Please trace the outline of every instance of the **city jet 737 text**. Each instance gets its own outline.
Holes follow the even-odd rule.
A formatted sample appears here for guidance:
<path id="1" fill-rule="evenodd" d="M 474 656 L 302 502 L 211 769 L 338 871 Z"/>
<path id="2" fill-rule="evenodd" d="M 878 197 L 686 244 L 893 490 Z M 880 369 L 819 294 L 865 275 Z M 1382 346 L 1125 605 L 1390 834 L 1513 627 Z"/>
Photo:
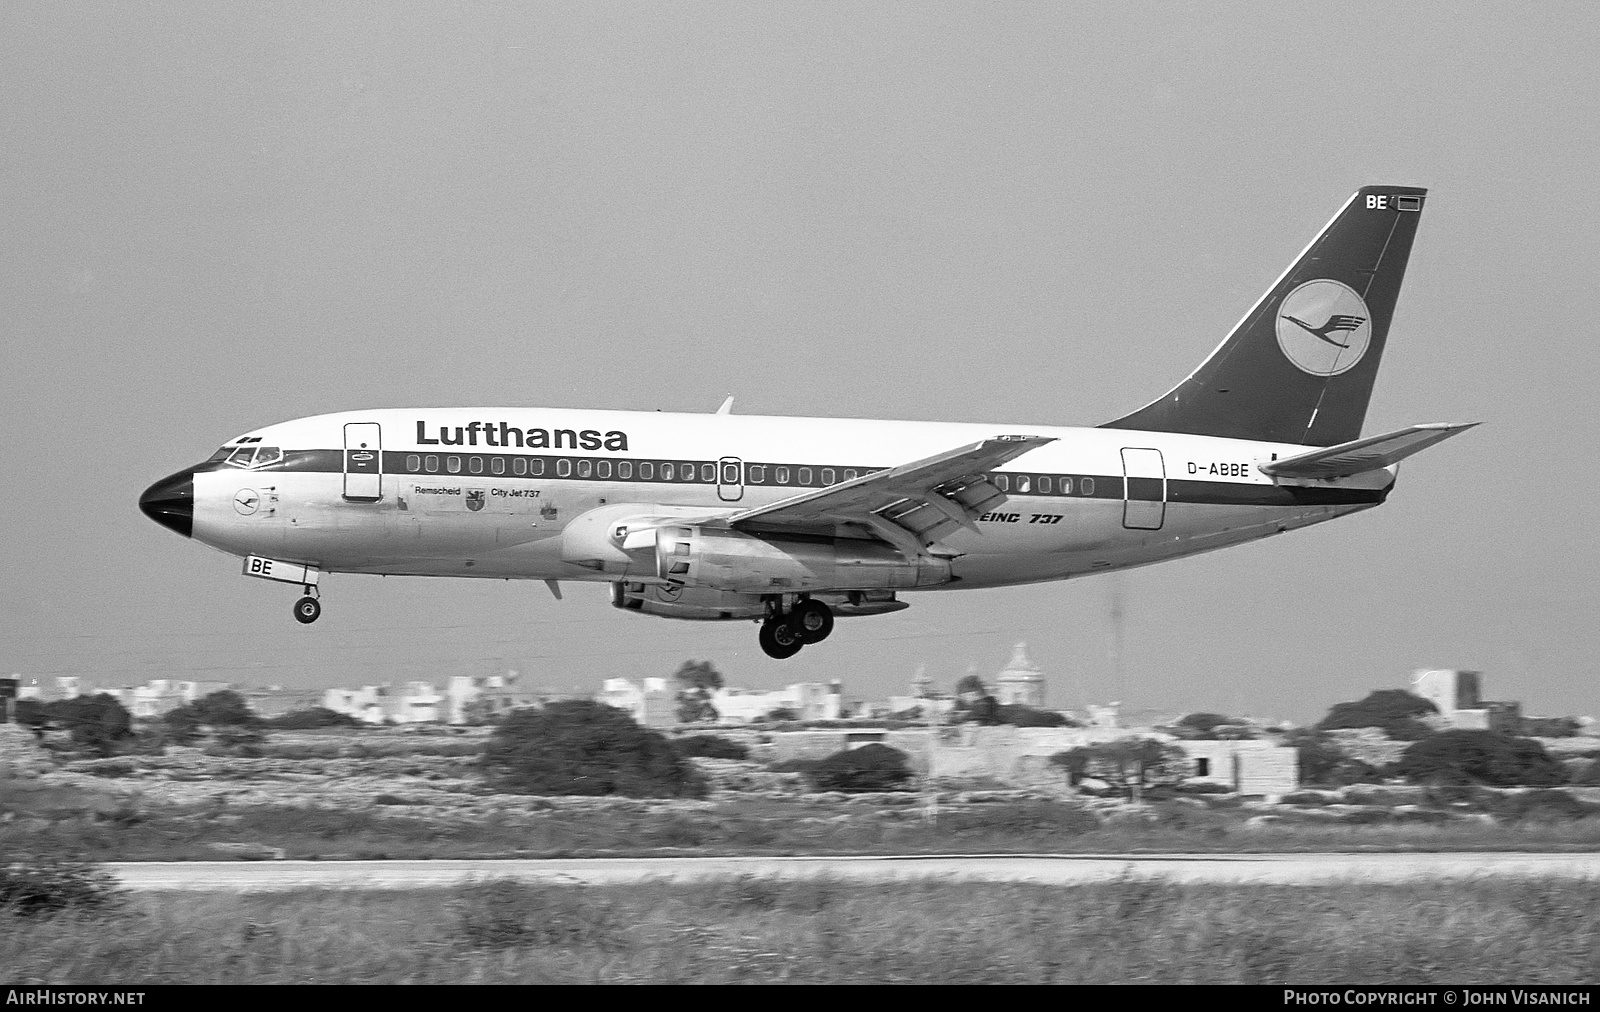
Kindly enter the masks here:
<path id="1" fill-rule="evenodd" d="M 783 659 L 829 636 L 836 617 L 878 615 L 906 608 L 905 591 L 972 589 L 1066 579 L 1187 556 L 1322 522 L 1381 504 L 1395 485 L 1399 460 L 1476 424 L 1427 423 L 1363 438 L 1360 433 L 1427 191 L 1413 187 L 1369 186 L 1355 193 L 1201 365 L 1168 393 L 1124 417 L 1092 427 L 744 416 L 731 413 L 686 414 L 516 407 L 361 410 L 271 424 L 231 440 L 210 458 L 151 485 L 139 502 L 148 517 L 186 537 L 243 558 L 243 574 L 304 587 L 293 614 L 303 624 L 318 619 L 322 576 L 331 573 L 544 580 L 559 599 L 562 580 L 608 583 L 615 607 L 642 614 L 693 620 L 751 620 L 766 654 Z"/>

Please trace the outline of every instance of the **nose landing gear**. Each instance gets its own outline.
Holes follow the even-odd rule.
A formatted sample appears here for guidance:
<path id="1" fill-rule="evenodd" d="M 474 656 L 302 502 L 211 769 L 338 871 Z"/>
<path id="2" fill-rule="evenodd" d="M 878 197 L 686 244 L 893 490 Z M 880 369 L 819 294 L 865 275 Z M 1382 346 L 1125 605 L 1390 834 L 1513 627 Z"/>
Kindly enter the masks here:
<path id="1" fill-rule="evenodd" d="M 833 611 L 823 602 L 810 599 L 802 599 L 786 614 L 781 612 L 781 599 L 769 600 L 769 615 L 762 625 L 758 637 L 759 644 L 767 655 L 776 659 L 785 659 L 798 653 L 804 645 L 821 642 L 831 633 L 834 623 Z"/>
<path id="2" fill-rule="evenodd" d="M 314 622 L 320 617 L 321 611 L 320 601 L 312 595 L 314 587 L 306 586 L 306 595 L 296 601 L 293 611 L 295 619 L 302 624 L 309 624 Z"/>

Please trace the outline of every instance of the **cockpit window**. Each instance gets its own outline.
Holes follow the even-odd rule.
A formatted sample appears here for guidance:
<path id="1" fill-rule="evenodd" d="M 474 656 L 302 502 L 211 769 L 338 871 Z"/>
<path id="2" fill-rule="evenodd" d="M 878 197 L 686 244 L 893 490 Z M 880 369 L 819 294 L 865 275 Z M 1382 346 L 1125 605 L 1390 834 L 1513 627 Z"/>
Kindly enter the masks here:
<path id="1" fill-rule="evenodd" d="M 225 462 L 227 466 L 242 468 L 256 468 L 278 462 L 283 456 L 281 448 L 273 446 L 240 446 L 230 453 Z M 223 451 L 219 451 L 219 457 Z"/>

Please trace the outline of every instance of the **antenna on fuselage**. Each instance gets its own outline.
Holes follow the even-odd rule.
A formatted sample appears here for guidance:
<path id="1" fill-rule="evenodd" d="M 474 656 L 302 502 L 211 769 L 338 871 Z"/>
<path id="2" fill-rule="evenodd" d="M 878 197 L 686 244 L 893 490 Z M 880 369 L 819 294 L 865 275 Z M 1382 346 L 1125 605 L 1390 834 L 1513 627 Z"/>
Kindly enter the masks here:
<path id="1" fill-rule="evenodd" d="M 735 399 L 734 395 L 729 394 L 714 414 L 721 415 L 727 415 L 731 414 L 731 410 Z"/>

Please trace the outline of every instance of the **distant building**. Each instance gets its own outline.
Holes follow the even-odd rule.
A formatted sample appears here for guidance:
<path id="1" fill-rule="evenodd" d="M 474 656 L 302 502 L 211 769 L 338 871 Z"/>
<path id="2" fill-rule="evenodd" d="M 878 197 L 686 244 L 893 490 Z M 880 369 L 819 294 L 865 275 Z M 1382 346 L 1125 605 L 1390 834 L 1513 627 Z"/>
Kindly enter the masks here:
<path id="1" fill-rule="evenodd" d="M 719 721 L 725 723 L 747 723 L 760 720 L 775 710 L 789 710 L 800 720 L 839 719 L 844 708 L 840 683 L 835 682 L 825 685 L 821 683 L 795 683 L 778 690 L 759 690 L 730 687 L 715 690 L 711 695 L 711 703 L 717 709 Z"/>
<path id="2" fill-rule="evenodd" d="M 436 722 L 441 719 L 441 705 L 444 701 L 429 682 L 412 681 L 399 688 L 389 684 L 364 686 L 359 689 L 329 689 L 323 693 L 322 706 L 372 724 L 402 724 Z"/>
<path id="3" fill-rule="evenodd" d="M 1172 744 L 1183 751 L 1193 765 L 1189 777 L 1191 782 L 1213 783 L 1230 787 L 1243 796 L 1259 795 L 1273 803 L 1299 787 L 1298 749 L 1263 740 L 1176 740 Z"/>
<path id="4" fill-rule="evenodd" d="M 466 724 L 474 715 L 483 718 L 506 714 L 516 709 L 540 706 L 555 694 L 523 684 L 518 672 L 512 670 L 503 675 L 475 676 L 452 676 L 447 688 L 444 719 L 451 724 Z"/>
<path id="5" fill-rule="evenodd" d="M 250 710 L 264 719 L 270 719 L 290 713 L 312 709 L 322 706 L 325 693 L 322 689 L 286 689 L 280 686 L 269 686 L 244 690 L 242 693 Z"/>
<path id="6" fill-rule="evenodd" d="M 1486 729 L 1512 734 L 1521 734 L 1521 711 L 1519 702 L 1483 700 L 1482 695 L 1482 672 L 1453 669 L 1419 669 L 1412 675 L 1410 692 L 1432 702 L 1453 729 Z"/>
<path id="7" fill-rule="evenodd" d="M 604 679 L 602 691 L 594 697 L 597 701 L 629 712 L 635 721 L 646 727 L 663 727 L 675 725 L 677 721 L 675 694 L 671 690 L 667 678 L 645 678 L 642 687 L 625 678 Z"/>
<path id="8" fill-rule="evenodd" d="M 1002 705 L 1020 705 L 1035 708 L 1043 708 L 1045 693 L 1045 680 L 1038 665 L 1027 658 L 1025 642 L 1018 642 L 1009 661 L 996 678 L 995 698 Z"/>

